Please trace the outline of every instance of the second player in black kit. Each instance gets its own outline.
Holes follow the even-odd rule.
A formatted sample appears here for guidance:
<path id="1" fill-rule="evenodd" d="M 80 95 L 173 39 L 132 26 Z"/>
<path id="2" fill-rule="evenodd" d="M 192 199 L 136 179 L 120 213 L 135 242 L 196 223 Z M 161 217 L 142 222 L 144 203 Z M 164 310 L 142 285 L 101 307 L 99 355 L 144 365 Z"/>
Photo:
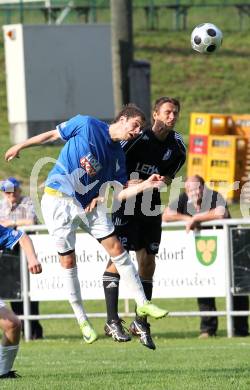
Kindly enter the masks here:
<path id="1" fill-rule="evenodd" d="M 180 103 L 176 98 L 162 97 L 155 102 L 152 116 L 153 120 L 152 128 L 146 129 L 135 139 L 121 143 L 126 156 L 127 173 L 129 178 L 128 185 L 132 185 L 147 179 L 151 174 L 156 173 L 165 177 L 166 185 L 170 183 L 184 163 L 186 158 L 186 149 L 181 135 L 173 130 L 179 115 Z M 127 251 L 131 250 L 135 251 L 138 264 L 138 270 L 146 297 L 150 301 L 152 297 L 153 279 L 155 268 L 155 256 L 158 252 L 161 236 L 161 198 L 159 192 L 154 190 L 153 193 L 140 194 L 135 198 L 123 203 L 119 209 L 113 214 L 113 220 L 116 230 L 116 234 Z M 119 275 L 113 263 L 109 262 L 103 277 L 103 283 L 107 308 L 107 322 L 105 326 L 105 333 L 116 341 L 124 342 L 131 339 L 130 335 L 126 332 L 118 315 Z M 151 350 L 156 348 L 151 336 L 150 327 L 146 317 L 137 316 L 130 326 L 130 333 L 140 337 L 140 342 Z"/>

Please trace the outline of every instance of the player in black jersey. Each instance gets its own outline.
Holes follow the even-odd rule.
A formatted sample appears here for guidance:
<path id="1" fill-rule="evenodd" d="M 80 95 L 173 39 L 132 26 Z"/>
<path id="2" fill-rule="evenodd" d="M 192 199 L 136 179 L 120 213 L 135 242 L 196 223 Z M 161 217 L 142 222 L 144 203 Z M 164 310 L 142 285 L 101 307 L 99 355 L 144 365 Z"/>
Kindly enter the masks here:
<path id="1" fill-rule="evenodd" d="M 170 97 L 162 97 L 155 102 L 152 116 L 153 122 L 152 128 L 145 129 L 138 137 L 130 141 L 121 143 L 126 156 L 126 164 L 129 180 L 128 185 L 132 185 L 147 179 L 153 172 L 165 176 L 165 183 L 169 185 L 176 174 L 184 163 L 186 158 L 186 149 L 181 135 L 173 129 L 180 113 L 180 104 L 178 100 Z M 147 299 L 151 301 L 153 285 L 153 277 L 155 269 L 155 256 L 158 252 L 161 236 L 161 212 L 160 207 L 161 201 L 159 191 L 153 191 L 153 193 L 138 194 L 135 198 L 123 203 L 119 209 L 113 215 L 113 221 L 116 228 L 116 234 L 127 251 L 132 250 L 136 251 L 136 256 L 138 263 L 138 270 Z M 132 338 L 124 329 L 118 313 L 119 275 L 113 263 L 109 262 L 103 276 L 103 283 L 107 308 L 107 322 L 104 329 L 107 336 L 112 336 L 115 341 L 128 341 Z M 141 317 L 137 316 L 130 326 L 130 333 L 139 336 L 142 344 L 151 349 L 156 349 L 150 333 L 150 325 L 147 321 L 147 317 Z"/>

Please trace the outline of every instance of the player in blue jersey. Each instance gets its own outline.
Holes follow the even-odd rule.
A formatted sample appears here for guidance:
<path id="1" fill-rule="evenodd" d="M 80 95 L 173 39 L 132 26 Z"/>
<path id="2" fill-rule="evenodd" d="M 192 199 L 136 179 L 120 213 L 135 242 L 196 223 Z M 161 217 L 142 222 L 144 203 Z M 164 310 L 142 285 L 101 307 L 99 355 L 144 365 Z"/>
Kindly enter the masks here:
<path id="1" fill-rule="evenodd" d="M 16 372 L 11 370 L 18 351 L 21 331 L 21 322 L 15 314 L 6 305 L 0 298 L 0 327 L 3 331 L 2 342 L 0 346 L 0 379 L 11 378 L 16 378 L 19 376 Z M 37 260 L 33 245 L 31 240 L 24 232 L 0 225 L 0 250 L 5 249 L 12 249 L 18 241 L 25 253 L 27 258 L 29 271 L 35 274 L 42 272 L 41 264 Z"/>
<path id="2" fill-rule="evenodd" d="M 117 199 L 121 201 L 138 193 L 155 188 L 159 188 L 164 184 L 163 179 L 159 174 L 152 175 L 142 183 L 124 188 L 127 182 L 125 158 L 119 141 L 131 139 L 138 135 L 145 121 L 145 117 L 142 111 L 134 105 L 127 105 L 120 112 L 111 125 L 89 116 L 78 115 L 65 122 L 58 125 L 56 129 L 38 135 L 10 148 L 6 153 L 5 157 L 7 161 L 19 156 L 21 150 L 30 146 L 62 139 L 66 142 L 62 149 L 57 161 L 48 176 L 41 205 L 44 218 L 49 232 L 53 238 L 60 258 L 60 262 L 63 268 L 65 285 L 69 300 L 81 329 L 85 341 L 92 344 L 98 336 L 89 322 L 82 304 L 82 300 L 75 256 L 75 231 L 80 226 L 86 230 L 103 245 L 111 258 L 128 288 L 135 298 L 138 314 L 148 314 L 155 318 L 160 318 L 166 315 L 168 311 L 158 308 L 146 299 L 140 279 L 128 253 L 124 249 L 114 233 L 114 226 L 106 211 L 105 207 L 101 206 L 99 194 L 105 192 L 106 184 L 111 182 L 116 187 Z"/>

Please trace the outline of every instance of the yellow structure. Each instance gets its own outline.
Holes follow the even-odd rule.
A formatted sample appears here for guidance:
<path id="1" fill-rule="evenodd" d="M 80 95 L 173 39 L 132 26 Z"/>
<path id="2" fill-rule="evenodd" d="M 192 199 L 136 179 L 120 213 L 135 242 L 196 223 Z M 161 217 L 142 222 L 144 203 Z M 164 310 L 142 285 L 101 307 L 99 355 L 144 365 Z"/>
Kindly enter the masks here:
<path id="1" fill-rule="evenodd" d="M 191 176 L 197 174 L 203 177 L 206 177 L 207 163 L 207 154 L 208 140 L 208 136 L 206 135 L 196 135 L 190 134 L 189 142 L 189 146 L 188 169 L 188 175 Z"/>
<path id="2" fill-rule="evenodd" d="M 192 113 L 190 120 L 189 154 L 188 157 L 188 176 L 197 174 L 203 177 L 208 186 L 220 192 L 226 197 L 228 201 L 233 201 L 239 199 L 241 186 L 249 180 L 250 183 L 250 115 L 232 115 L 208 113 Z M 250 184 L 249 185 L 249 202 L 250 200 Z"/>
<path id="3" fill-rule="evenodd" d="M 188 162 L 188 176 L 198 175 L 204 178 L 205 176 L 206 178 L 207 162 L 207 156 L 202 155 L 190 154 L 189 153 Z"/>
<path id="4" fill-rule="evenodd" d="M 191 113 L 190 134 L 203 135 L 219 135 L 228 134 L 228 130 L 232 125 L 232 121 L 231 116 L 226 115 L 222 114 L 198 113 Z"/>
<path id="5" fill-rule="evenodd" d="M 211 188 L 213 188 L 221 193 L 229 200 L 233 200 L 238 199 L 240 191 L 241 183 L 240 184 L 244 171 L 247 142 L 245 138 L 233 135 L 229 136 L 210 136 L 208 142 L 208 150 L 207 165 L 206 180 Z"/>
<path id="6" fill-rule="evenodd" d="M 246 115 L 237 115 L 233 114 L 232 117 L 232 118 L 234 125 L 235 133 L 242 136 L 249 137 L 250 137 L 250 115 L 244 114 Z"/>

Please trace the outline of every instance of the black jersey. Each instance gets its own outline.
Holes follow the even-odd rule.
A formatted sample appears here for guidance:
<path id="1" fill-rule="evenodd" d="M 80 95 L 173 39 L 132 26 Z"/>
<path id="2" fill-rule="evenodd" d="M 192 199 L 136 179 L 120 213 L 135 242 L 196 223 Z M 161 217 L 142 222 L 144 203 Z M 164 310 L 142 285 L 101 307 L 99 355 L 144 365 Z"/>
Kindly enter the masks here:
<path id="1" fill-rule="evenodd" d="M 205 187 L 202 198 L 201 209 L 197 212 L 192 202 L 188 198 L 186 192 L 181 193 L 178 198 L 173 201 L 169 206 L 170 209 L 184 215 L 192 216 L 200 213 L 207 212 L 214 209 L 219 206 L 225 207 L 225 213 L 224 218 L 230 218 L 230 214 L 225 200 L 221 194 L 216 191 L 210 189 Z"/>
<path id="2" fill-rule="evenodd" d="M 159 140 L 151 129 L 147 129 L 133 140 L 127 141 L 122 141 L 121 144 L 126 156 L 126 165 L 128 178 L 131 178 L 131 173 L 136 173 L 138 178 L 145 180 L 154 173 L 169 177 L 173 179 L 186 160 L 186 148 L 181 136 L 178 132 L 171 130 L 164 141 Z M 156 204 L 160 204 L 160 194 L 156 189 L 153 193 L 151 205 L 151 210 L 154 210 Z M 139 194 L 136 201 L 135 213 L 140 213 L 142 195 Z"/>

